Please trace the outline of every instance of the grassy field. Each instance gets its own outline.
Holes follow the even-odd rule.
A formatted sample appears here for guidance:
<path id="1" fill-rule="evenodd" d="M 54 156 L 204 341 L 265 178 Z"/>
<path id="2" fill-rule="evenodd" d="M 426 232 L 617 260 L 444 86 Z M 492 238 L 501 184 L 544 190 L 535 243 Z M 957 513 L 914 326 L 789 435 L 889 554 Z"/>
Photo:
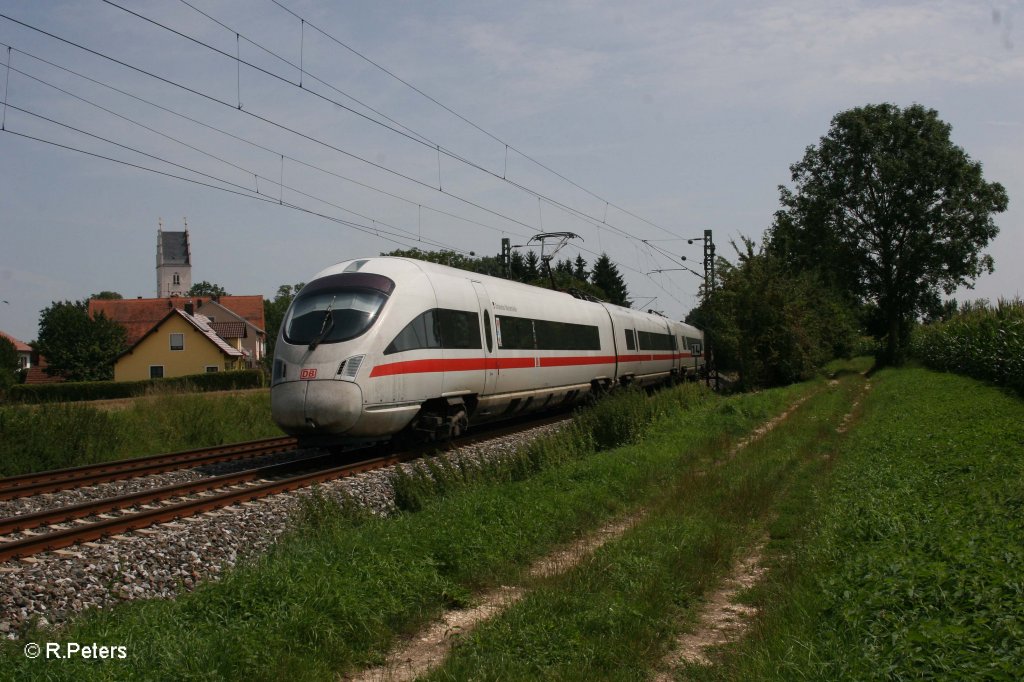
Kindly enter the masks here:
<path id="1" fill-rule="evenodd" d="M 409 476 L 398 482 L 406 512 L 381 520 L 319 498 L 307 505 L 304 522 L 271 553 L 173 602 L 142 602 L 84 616 L 61 633 L 34 633 L 32 640 L 128 645 L 127 661 L 29 661 L 20 652 L 24 642 L 0 645 L 0 677 L 16 679 L 329 679 L 381 662 L 389 647 L 449 608 L 470 605 L 481 591 L 503 584 L 526 588 L 525 598 L 463 639 L 429 679 L 649 679 L 681 633 L 693 629 L 704 601 L 737 559 L 766 538 L 767 578 L 743 598 L 761 610 L 744 640 L 712 651 L 713 667 L 688 666 L 674 672 L 677 679 L 1019 679 L 1024 671 L 1024 524 L 1023 520 L 1024 402 L 968 379 L 916 369 L 881 371 L 867 387 L 862 364 L 837 366 L 835 379 L 723 399 L 689 386 L 665 392 L 648 402 L 631 393 L 602 404 L 576 428 L 535 445 L 506 464 L 471 471 L 434 464 L 431 476 Z M 532 577 L 526 569 L 536 559 L 614 519 L 643 510 L 643 521 L 560 576 Z M 737 449 L 758 425 L 803 401 L 771 431 Z"/>
<path id="2" fill-rule="evenodd" d="M 0 406 L 0 477 L 50 469 L 74 466 L 128 457 L 183 450 L 282 435 L 270 418 L 269 390 L 233 394 L 203 394 L 175 392 L 126 400 L 127 406 L 116 409 L 105 409 L 85 403 L 72 403 Z"/>
<path id="3" fill-rule="evenodd" d="M 1019 398 L 961 377 L 913 369 L 879 373 L 867 402 L 864 418 L 839 451 L 839 462 L 826 493 L 811 500 L 815 522 L 798 532 L 799 542 L 775 550 L 778 566 L 764 586 L 749 597 L 764 613 L 750 637 L 723 655 L 718 665 L 706 670 L 690 669 L 685 678 L 704 680 L 860 680 L 877 679 L 1024 680 L 1024 403 Z"/>

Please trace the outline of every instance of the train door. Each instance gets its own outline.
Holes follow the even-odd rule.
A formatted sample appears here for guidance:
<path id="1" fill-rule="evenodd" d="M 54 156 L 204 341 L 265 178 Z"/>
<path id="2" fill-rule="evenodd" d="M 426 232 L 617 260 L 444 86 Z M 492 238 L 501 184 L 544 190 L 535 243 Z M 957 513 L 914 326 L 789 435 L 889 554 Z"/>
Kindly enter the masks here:
<path id="1" fill-rule="evenodd" d="M 682 367 L 681 351 L 679 343 L 679 339 L 675 332 L 672 323 L 665 323 L 670 341 L 670 350 L 672 359 L 671 366 L 673 372 L 680 374 Z"/>
<path id="2" fill-rule="evenodd" d="M 496 360 L 497 342 L 495 328 L 495 322 L 490 311 L 491 306 L 489 297 L 482 282 L 473 280 L 472 284 L 477 296 L 482 326 L 483 345 L 485 372 L 484 395 L 490 395 L 495 392 L 498 372 L 498 365 Z"/>

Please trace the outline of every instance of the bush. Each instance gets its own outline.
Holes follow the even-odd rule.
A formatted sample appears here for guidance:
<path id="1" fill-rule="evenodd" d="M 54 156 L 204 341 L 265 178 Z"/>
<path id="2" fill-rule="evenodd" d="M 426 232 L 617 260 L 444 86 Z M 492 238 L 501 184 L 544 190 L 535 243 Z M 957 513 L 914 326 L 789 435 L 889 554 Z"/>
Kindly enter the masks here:
<path id="1" fill-rule="evenodd" d="M 848 302 L 809 273 L 795 275 L 787 271 L 780 259 L 761 251 L 755 251 L 752 241 L 744 240 L 742 251 L 736 244 L 738 260 L 736 264 L 718 260 L 720 287 L 712 294 L 710 307 L 703 315 L 718 369 L 738 371 L 742 388 L 785 385 L 812 378 L 824 364 L 837 357 L 850 357 L 855 345 L 856 320 Z"/>
<path id="2" fill-rule="evenodd" d="M 32 403 L 65 402 L 136 397 L 156 392 L 169 391 L 197 392 L 259 388 L 265 386 L 264 375 L 260 369 L 200 374 L 169 378 L 129 382 L 100 381 L 86 382 L 67 382 L 52 384 L 32 384 L 13 386 L 8 392 L 8 399 L 12 402 Z"/>
<path id="3" fill-rule="evenodd" d="M 1024 301 L 1018 298 L 1010 300 L 1001 299 L 994 307 L 983 301 L 966 304 L 959 313 L 947 321 L 918 327 L 911 336 L 911 353 L 928 367 L 938 370 L 958 373 L 1009 387 L 1024 395 Z"/>

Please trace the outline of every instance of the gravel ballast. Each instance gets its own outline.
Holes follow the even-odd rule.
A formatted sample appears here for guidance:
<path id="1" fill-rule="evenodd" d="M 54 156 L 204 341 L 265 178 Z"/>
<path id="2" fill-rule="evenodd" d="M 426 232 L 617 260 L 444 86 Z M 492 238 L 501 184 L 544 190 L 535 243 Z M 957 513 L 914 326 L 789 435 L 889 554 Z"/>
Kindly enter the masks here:
<path id="1" fill-rule="evenodd" d="M 34 624 L 43 627 L 63 624 L 76 613 L 89 608 L 107 608 L 122 601 L 155 598 L 172 598 L 183 590 L 189 591 L 202 581 L 215 580 L 225 570 L 244 560 L 262 555 L 292 524 L 303 497 L 310 494 L 309 488 L 233 506 L 114 537 L 0 564 L 0 636 L 15 640 Z M 210 467 L 201 471 L 179 471 L 1 503 L 0 516 L 10 516 L 210 476 Z M 387 515 L 395 511 L 391 478 L 393 466 L 318 485 L 319 490 L 328 495 L 347 496 L 376 514 Z M 457 448 L 445 454 L 452 462 L 501 459 L 531 440 L 563 428 L 566 421 L 530 429 L 477 444 Z M 251 461 L 218 464 L 215 473 L 226 473 L 230 468 L 251 466 Z M 415 462 L 397 465 L 411 470 Z"/>

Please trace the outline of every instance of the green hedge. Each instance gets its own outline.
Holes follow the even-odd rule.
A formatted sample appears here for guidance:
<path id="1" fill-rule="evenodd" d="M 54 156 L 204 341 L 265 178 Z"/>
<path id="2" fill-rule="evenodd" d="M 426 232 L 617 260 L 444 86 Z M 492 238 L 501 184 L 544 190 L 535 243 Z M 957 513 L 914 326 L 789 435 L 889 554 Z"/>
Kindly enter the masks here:
<path id="1" fill-rule="evenodd" d="M 911 353 L 930 368 L 962 374 L 1012 388 L 1024 395 L 1024 300 L 1001 300 L 994 307 L 983 301 L 968 304 L 954 317 L 947 321 L 919 327 L 913 334 L 911 340 Z"/>
<path id="2" fill-rule="evenodd" d="M 49 384 L 30 384 L 13 386 L 6 392 L 9 402 L 33 403 L 65 402 L 133 397 L 168 391 L 180 391 L 197 392 L 257 388 L 265 386 L 264 374 L 260 369 L 198 374 L 178 377 L 127 382 L 102 381 L 86 382 L 68 382 Z"/>

